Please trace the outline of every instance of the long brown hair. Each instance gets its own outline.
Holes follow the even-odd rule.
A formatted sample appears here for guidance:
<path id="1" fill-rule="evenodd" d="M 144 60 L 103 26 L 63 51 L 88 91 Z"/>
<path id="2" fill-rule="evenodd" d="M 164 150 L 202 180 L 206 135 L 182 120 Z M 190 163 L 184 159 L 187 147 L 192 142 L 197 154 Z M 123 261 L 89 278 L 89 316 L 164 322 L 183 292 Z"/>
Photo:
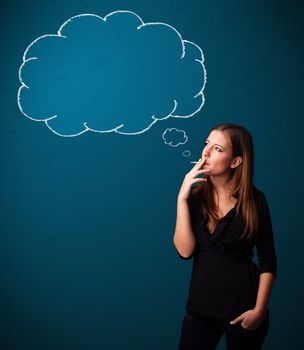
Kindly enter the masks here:
<path id="1" fill-rule="evenodd" d="M 215 125 L 211 130 L 217 130 L 225 132 L 230 139 L 232 147 L 232 157 L 242 156 L 242 162 L 237 168 L 231 168 L 228 180 L 231 184 L 230 195 L 238 199 L 235 210 L 238 216 L 240 211 L 245 223 L 245 230 L 240 238 L 253 239 L 257 233 L 258 219 L 257 207 L 255 197 L 255 187 L 253 182 L 254 170 L 254 147 L 252 137 L 249 131 L 240 125 L 229 123 Z M 211 234 L 214 233 L 218 221 L 216 205 L 214 201 L 214 187 L 207 174 L 203 176 L 208 180 L 202 183 L 197 187 L 195 192 L 200 192 L 201 203 L 203 212 L 207 218 L 207 226 Z"/>

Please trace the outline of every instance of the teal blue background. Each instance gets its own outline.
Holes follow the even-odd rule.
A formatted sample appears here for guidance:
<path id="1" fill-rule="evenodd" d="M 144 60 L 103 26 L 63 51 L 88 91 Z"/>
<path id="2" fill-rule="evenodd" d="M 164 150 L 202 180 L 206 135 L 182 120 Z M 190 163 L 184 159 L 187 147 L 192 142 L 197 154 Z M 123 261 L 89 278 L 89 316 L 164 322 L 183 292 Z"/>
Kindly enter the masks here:
<path id="1" fill-rule="evenodd" d="M 255 183 L 266 195 L 271 210 L 278 260 L 278 273 L 270 303 L 270 330 L 265 342 L 265 349 L 303 348 L 302 327 L 303 293 L 302 264 L 303 231 L 301 227 L 303 186 L 302 182 L 303 160 L 301 139 L 303 126 L 303 6 L 300 1 L 163 1 L 51 1 L 1 1 L 1 27 L 0 152 L 1 166 L 0 317 L 0 348 L 5 350 L 122 349 L 177 349 L 192 263 L 179 258 L 172 243 L 176 214 L 176 198 L 183 179 L 192 166 L 188 161 L 198 159 L 210 128 L 220 122 L 236 122 L 251 130 L 255 143 Z M 72 138 L 58 137 L 42 124 L 25 118 L 18 109 L 16 98 L 19 85 L 18 72 L 24 50 L 31 41 L 42 34 L 54 33 L 65 20 L 79 13 L 94 13 L 102 16 L 119 9 L 135 11 L 145 22 L 165 22 L 176 28 L 185 39 L 197 43 L 204 51 L 208 79 L 205 91 L 206 103 L 202 110 L 191 119 L 173 119 L 156 123 L 149 132 L 135 136 L 88 133 Z M 190 138 L 186 145 L 175 148 L 164 145 L 161 135 L 168 126 L 185 130 Z M 190 159 L 181 154 L 186 148 L 192 152 Z M 224 350 L 224 336 L 218 348 Z"/>

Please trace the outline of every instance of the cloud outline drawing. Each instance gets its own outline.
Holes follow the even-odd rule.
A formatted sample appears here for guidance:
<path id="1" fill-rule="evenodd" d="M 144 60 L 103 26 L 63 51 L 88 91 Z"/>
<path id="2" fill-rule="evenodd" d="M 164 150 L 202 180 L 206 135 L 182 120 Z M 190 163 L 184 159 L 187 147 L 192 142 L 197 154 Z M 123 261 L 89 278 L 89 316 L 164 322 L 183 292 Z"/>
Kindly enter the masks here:
<path id="1" fill-rule="evenodd" d="M 40 36 L 31 42 L 24 51 L 23 57 L 23 61 L 19 68 L 19 78 L 21 85 L 18 90 L 17 97 L 17 103 L 20 110 L 23 115 L 31 120 L 45 123 L 50 130 L 59 136 L 66 137 L 73 137 L 78 136 L 88 131 L 99 133 L 104 133 L 115 132 L 124 135 L 135 135 L 143 133 L 147 131 L 159 120 L 165 120 L 169 118 L 190 118 L 201 110 L 205 102 L 205 99 L 203 91 L 207 81 L 207 74 L 204 62 L 204 55 L 202 49 L 193 42 L 183 39 L 181 35 L 175 28 L 168 24 L 160 22 L 156 22 L 144 23 L 143 21 L 138 15 L 131 11 L 123 10 L 118 10 L 107 14 L 104 18 L 96 14 L 86 13 L 79 14 L 71 17 L 62 24 L 56 34 L 47 34 Z M 125 132 L 119 129 L 123 128 L 125 124 L 118 125 L 108 130 L 99 130 L 89 125 L 87 121 L 82 122 L 83 130 L 75 133 L 64 134 L 59 132 L 55 128 L 51 126 L 52 120 L 58 118 L 64 118 L 55 114 L 45 118 L 33 118 L 27 113 L 25 111 L 22 105 L 22 95 L 25 91 L 24 89 L 29 90 L 32 88 L 25 83 L 23 78 L 22 73 L 27 64 L 32 61 L 39 60 L 39 57 L 26 57 L 32 47 L 39 42 L 47 38 L 66 38 L 68 37 L 62 34 L 67 25 L 76 19 L 89 16 L 105 22 L 112 16 L 118 14 L 127 14 L 134 15 L 141 24 L 135 28 L 138 30 L 148 26 L 165 26 L 173 30 L 178 37 L 180 41 L 182 49 L 181 60 L 186 57 L 186 53 L 185 46 L 194 48 L 200 55 L 200 59 L 196 58 L 195 59 L 201 66 L 203 77 L 202 85 L 200 90 L 193 98 L 198 98 L 200 102 L 199 107 L 192 113 L 185 115 L 179 115 L 175 112 L 178 106 L 176 99 L 173 99 L 172 108 L 170 112 L 166 115 L 161 117 L 156 117 L 155 114 L 151 116 L 152 122 L 144 128 L 136 132 Z"/>
<path id="2" fill-rule="evenodd" d="M 163 139 L 165 144 L 170 146 L 173 147 L 177 147 L 180 145 L 184 145 L 188 140 L 188 136 L 187 136 L 185 131 L 181 129 L 173 128 L 167 128 L 162 134 L 162 139 Z M 180 136 L 180 139 L 184 141 L 182 142 L 176 142 L 170 141 L 168 142 L 167 138 L 171 137 L 178 137 L 174 135 L 176 135 Z"/>

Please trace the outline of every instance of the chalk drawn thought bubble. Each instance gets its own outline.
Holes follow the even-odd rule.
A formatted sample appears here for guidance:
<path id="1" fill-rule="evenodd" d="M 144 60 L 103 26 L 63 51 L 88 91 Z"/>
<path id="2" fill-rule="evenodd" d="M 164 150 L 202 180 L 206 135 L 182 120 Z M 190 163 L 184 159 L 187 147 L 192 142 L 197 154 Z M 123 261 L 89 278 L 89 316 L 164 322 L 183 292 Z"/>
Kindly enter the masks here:
<path id="1" fill-rule="evenodd" d="M 188 140 L 188 138 L 184 130 L 179 130 L 175 128 L 168 128 L 163 132 L 162 137 L 166 145 L 169 145 L 173 147 L 176 147 L 180 145 L 185 144 Z"/>
<path id="2" fill-rule="evenodd" d="M 23 115 L 34 121 L 44 122 L 49 129 L 58 135 L 68 137 L 77 136 L 87 131 L 103 133 L 114 132 L 125 135 L 134 135 L 146 132 L 158 121 L 170 118 L 188 118 L 200 111 L 205 101 L 203 93 L 206 82 L 206 72 L 202 49 L 192 42 L 183 39 L 180 33 L 170 25 L 163 23 L 144 23 L 140 17 L 131 11 L 114 11 L 103 18 L 94 14 L 82 14 L 72 17 L 62 24 L 57 33 L 43 35 L 34 40 L 25 50 L 19 72 L 20 85 L 17 98 L 19 108 Z"/>

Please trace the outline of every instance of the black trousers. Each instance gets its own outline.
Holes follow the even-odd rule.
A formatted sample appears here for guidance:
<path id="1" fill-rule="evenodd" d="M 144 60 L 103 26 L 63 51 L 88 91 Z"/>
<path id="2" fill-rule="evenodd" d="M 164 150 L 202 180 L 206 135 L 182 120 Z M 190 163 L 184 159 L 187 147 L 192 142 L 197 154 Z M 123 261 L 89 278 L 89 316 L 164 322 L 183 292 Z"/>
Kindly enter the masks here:
<path id="1" fill-rule="evenodd" d="M 251 330 L 247 330 L 241 326 L 241 321 L 236 324 L 232 325 L 229 323 L 231 320 L 201 317 L 194 316 L 186 311 L 183 318 L 179 346 L 178 350 L 215 350 L 223 334 L 225 334 L 226 348 L 228 350 L 258 350 L 262 349 L 262 345 L 266 336 L 267 336 L 269 327 L 269 309 L 267 312 L 262 322 L 258 328 Z"/>

